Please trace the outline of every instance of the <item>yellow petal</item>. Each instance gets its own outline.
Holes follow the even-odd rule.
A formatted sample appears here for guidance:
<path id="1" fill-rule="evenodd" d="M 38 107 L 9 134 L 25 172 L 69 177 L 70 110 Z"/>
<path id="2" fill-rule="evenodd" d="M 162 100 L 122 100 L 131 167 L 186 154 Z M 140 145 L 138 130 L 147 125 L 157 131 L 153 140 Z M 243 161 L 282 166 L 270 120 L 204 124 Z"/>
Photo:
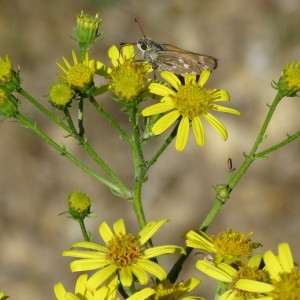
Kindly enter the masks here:
<path id="1" fill-rule="evenodd" d="M 199 117 L 194 117 L 192 121 L 192 126 L 193 130 L 197 145 L 202 146 L 204 145 L 205 141 L 205 137 L 203 125 Z"/>
<path id="2" fill-rule="evenodd" d="M 119 277 L 121 282 L 124 287 L 128 287 L 131 286 L 133 279 L 132 271 L 130 266 L 127 265 L 122 267 L 119 272 Z"/>
<path id="3" fill-rule="evenodd" d="M 158 114 L 163 113 L 170 110 L 174 108 L 174 104 L 171 102 L 162 102 L 150 106 L 146 108 L 142 111 L 142 114 L 144 117 Z"/>
<path id="4" fill-rule="evenodd" d="M 140 231 L 138 235 L 138 239 L 141 245 L 145 244 L 159 229 L 163 224 L 169 221 L 168 219 L 163 219 L 159 221 L 152 221 L 146 224 L 146 226 Z"/>
<path id="5" fill-rule="evenodd" d="M 183 117 L 180 122 L 179 124 L 176 141 L 175 147 L 177 151 L 183 151 L 186 145 L 189 133 L 189 118 L 187 117 Z"/>
<path id="6" fill-rule="evenodd" d="M 294 267 L 294 263 L 291 251 L 288 243 L 281 243 L 278 247 L 278 257 L 283 270 L 283 272 L 291 272 L 291 271 Z"/>
<path id="7" fill-rule="evenodd" d="M 240 289 L 246 291 L 257 293 L 266 293 L 271 292 L 275 288 L 270 284 L 247 279 L 241 279 L 237 281 L 235 285 L 235 288 Z"/>
<path id="8" fill-rule="evenodd" d="M 172 73 L 167 71 L 164 71 L 160 73 L 161 77 L 162 77 L 169 83 L 177 90 L 178 90 L 178 89 L 181 84 L 180 80 L 179 79 L 176 75 Z"/>
<path id="9" fill-rule="evenodd" d="M 159 83 L 152 83 L 149 85 L 149 89 L 150 93 L 151 93 L 162 96 L 168 96 L 174 94 L 174 91 L 173 91 L 167 87 Z"/>
<path id="10" fill-rule="evenodd" d="M 111 61 L 113 66 L 115 66 L 115 67 L 119 65 L 119 61 L 121 63 L 123 63 L 123 59 L 119 52 L 118 48 L 114 45 L 113 45 L 109 48 L 108 53 L 108 55 Z"/>
<path id="11" fill-rule="evenodd" d="M 209 276 L 221 281 L 226 282 L 232 282 L 232 277 L 224 271 L 218 268 L 210 262 L 202 260 L 200 260 L 196 263 L 196 267 L 202 272 L 208 275 Z"/>
<path id="12" fill-rule="evenodd" d="M 210 76 L 210 73 L 212 73 L 208 70 L 203 70 L 201 74 L 200 73 L 200 77 L 198 83 L 201 87 L 204 86 L 204 85 L 207 81 Z"/>
<path id="13" fill-rule="evenodd" d="M 111 240 L 114 234 L 113 233 L 106 222 L 105 221 L 101 223 L 99 227 L 99 233 L 103 240 L 106 244 Z"/>
<path id="14" fill-rule="evenodd" d="M 154 135 L 158 135 L 165 131 L 166 130 L 177 120 L 180 115 L 180 114 L 177 109 L 173 111 L 168 113 L 157 121 L 152 128 L 152 132 Z"/>
<path id="15" fill-rule="evenodd" d="M 120 234 L 125 235 L 126 233 L 125 225 L 123 219 L 120 219 L 114 223 L 113 226 L 115 234 L 119 235 Z"/>
<path id="16" fill-rule="evenodd" d="M 214 105 L 214 110 L 218 111 L 223 112 L 229 113 L 237 115 L 242 115 L 240 114 L 242 113 L 237 110 L 227 107 L 219 105 L 214 104 L 216 105 Z"/>
<path id="17" fill-rule="evenodd" d="M 133 45 L 124 45 L 122 48 L 122 54 L 124 59 L 131 59 L 135 57 L 135 54 Z"/>
<path id="18" fill-rule="evenodd" d="M 208 113 L 203 115 L 203 116 L 219 134 L 222 138 L 224 140 L 226 140 L 228 138 L 227 131 L 224 125 L 216 118 L 212 115 Z"/>

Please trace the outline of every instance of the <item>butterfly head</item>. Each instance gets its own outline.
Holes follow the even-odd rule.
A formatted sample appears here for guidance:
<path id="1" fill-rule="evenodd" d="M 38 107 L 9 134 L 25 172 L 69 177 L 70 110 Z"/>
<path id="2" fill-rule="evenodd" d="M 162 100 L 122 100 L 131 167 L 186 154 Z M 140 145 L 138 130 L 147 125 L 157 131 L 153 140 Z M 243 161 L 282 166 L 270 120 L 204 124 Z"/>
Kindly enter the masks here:
<path id="1" fill-rule="evenodd" d="M 143 55 L 145 51 L 156 51 L 163 50 L 162 46 L 159 44 L 150 39 L 145 37 L 146 38 L 142 38 L 138 39 L 137 44 L 138 49 L 142 51 Z"/>

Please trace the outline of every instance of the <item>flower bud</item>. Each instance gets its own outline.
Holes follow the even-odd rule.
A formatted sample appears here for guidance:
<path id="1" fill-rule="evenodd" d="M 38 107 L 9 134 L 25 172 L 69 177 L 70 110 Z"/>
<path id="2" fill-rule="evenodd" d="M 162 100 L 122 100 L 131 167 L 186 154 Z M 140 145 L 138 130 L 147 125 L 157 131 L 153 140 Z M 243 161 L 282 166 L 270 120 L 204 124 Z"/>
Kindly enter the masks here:
<path id="1" fill-rule="evenodd" d="M 18 109 L 18 99 L 13 96 L 12 94 L 8 94 L 4 91 L 1 88 L 0 90 L 0 117 L 8 118 L 12 117 L 17 113 Z"/>
<path id="2" fill-rule="evenodd" d="M 96 39 L 100 34 L 98 34 L 98 29 L 102 19 L 98 19 L 98 14 L 97 14 L 93 17 L 87 14 L 84 14 L 81 10 L 81 14 L 77 16 L 77 25 L 75 29 L 75 39 L 78 43 L 80 47 L 87 50 L 94 43 Z"/>
<path id="3" fill-rule="evenodd" d="M 69 212 L 73 219 L 78 220 L 82 220 L 87 216 L 90 214 L 90 207 L 92 202 L 90 198 L 86 195 L 80 192 L 73 192 L 73 193 L 69 195 L 68 202 L 69 208 Z"/>
<path id="4" fill-rule="evenodd" d="M 5 60 L 3 60 L 0 56 L 0 86 L 2 90 L 8 93 L 11 93 L 15 91 L 19 88 L 20 84 L 20 78 L 19 73 L 14 71 L 12 67 L 12 65 L 7 55 Z"/>
<path id="5" fill-rule="evenodd" d="M 71 102 L 72 98 L 72 90 L 68 84 L 64 83 L 56 83 L 51 86 L 49 95 L 50 103 L 54 106 L 59 109 L 63 109 L 65 107 Z"/>

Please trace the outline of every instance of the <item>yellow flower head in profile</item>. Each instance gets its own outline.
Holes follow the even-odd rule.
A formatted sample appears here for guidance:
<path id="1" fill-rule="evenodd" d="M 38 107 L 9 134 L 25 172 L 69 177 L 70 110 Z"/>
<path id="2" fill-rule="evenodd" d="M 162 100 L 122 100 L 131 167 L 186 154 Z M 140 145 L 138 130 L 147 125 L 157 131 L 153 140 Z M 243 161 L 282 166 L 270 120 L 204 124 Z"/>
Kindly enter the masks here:
<path id="1" fill-rule="evenodd" d="M 119 51 L 117 47 L 114 45 L 108 49 L 108 55 L 110 59 L 112 64 L 111 68 L 105 65 L 100 62 L 97 62 L 97 74 L 105 76 L 110 78 L 109 89 L 117 96 L 119 100 L 125 102 L 129 102 L 134 101 L 141 96 L 142 92 L 146 90 L 149 81 L 146 75 L 153 70 L 148 63 L 144 62 L 140 63 L 135 63 L 135 56 L 134 47 L 131 45 L 127 45 L 122 47 L 122 51 Z"/>
<path id="2" fill-rule="evenodd" d="M 87 280 L 87 287 L 91 290 L 95 289 L 111 276 L 119 277 L 121 284 L 125 287 L 131 286 L 135 278 L 143 285 L 147 284 L 148 280 L 148 272 L 161 280 L 165 279 L 167 275 L 164 269 L 159 265 L 150 259 L 164 254 L 185 253 L 184 249 L 181 247 L 169 245 L 147 248 L 145 244 L 167 220 L 155 221 L 150 222 L 135 236 L 126 232 L 124 222 L 121 218 L 113 224 L 114 233 L 109 227 L 106 222 L 101 223 L 99 227 L 99 234 L 107 246 L 103 246 L 92 242 L 79 242 L 74 244 L 71 248 L 84 248 L 87 250 L 80 250 L 74 249 L 63 252 L 63 256 L 77 257 L 82 259 L 73 261 L 70 265 L 72 272 L 81 271 L 94 270 L 99 269 Z"/>
<path id="3" fill-rule="evenodd" d="M 222 294 L 218 298 L 218 300 L 252 300 L 261 298 L 266 300 L 270 298 L 265 298 L 258 291 L 252 292 L 246 292 L 238 287 L 235 282 L 246 280 L 253 281 L 257 280 L 264 284 L 269 280 L 267 273 L 263 270 L 259 269 L 262 261 L 262 254 L 255 254 L 250 258 L 248 262 L 243 265 L 237 268 L 225 263 L 213 264 L 215 263 L 205 260 L 199 260 L 196 264 L 196 268 L 205 274 L 215 279 L 224 283 Z"/>
<path id="4" fill-rule="evenodd" d="M 94 74 L 96 70 L 96 60 L 89 60 L 88 53 L 87 51 L 83 62 L 79 63 L 76 55 L 74 51 L 72 51 L 73 64 L 72 66 L 64 56 L 63 60 L 66 66 L 64 67 L 56 61 L 57 66 L 63 71 L 65 75 L 58 74 L 59 77 L 65 82 L 73 89 L 77 91 L 83 91 L 92 86 L 93 84 L 93 80 Z"/>
<path id="5" fill-rule="evenodd" d="M 175 300 L 202 299 L 205 299 L 199 296 L 189 296 L 185 297 L 188 293 L 199 285 L 200 281 L 200 280 L 196 278 L 192 278 L 185 282 L 180 282 L 174 285 L 167 279 L 157 282 L 153 288 L 155 290 L 155 294 L 148 298 L 148 300 L 166 300 L 170 299 Z"/>
<path id="6" fill-rule="evenodd" d="M 54 287 L 54 292 L 57 300 L 118 300 L 120 299 L 116 297 L 117 288 L 118 284 L 118 278 L 114 275 L 108 282 L 106 286 L 101 286 L 94 290 L 87 289 L 88 274 L 83 274 L 78 277 L 76 284 L 74 293 L 66 291 L 62 283 L 57 283 Z M 126 299 L 131 300 L 142 300 L 146 299 L 150 296 L 156 292 L 150 288 L 146 288 L 137 292 L 131 296 Z"/>
<path id="7" fill-rule="evenodd" d="M 300 61 L 296 62 L 296 64 L 294 60 L 288 63 L 287 63 L 283 70 L 278 82 L 274 81 L 272 83 L 272 87 L 277 90 L 284 96 L 290 97 L 297 96 L 299 95 L 296 93 L 300 91 Z"/>
<path id="8" fill-rule="evenodd" d="M 3 85 L 9 82 L 10 81 L 13 74 L 12 64 L 11 64 L 10 60 L 7 55 L 6 56 L 5 60 L 0 57 L 0 85 Z"/>
<path id="9" fill-rule="evenodd" d="M 19 89 L 21 82 L 19 71 L 17 72 L 14 71 L 10 60 L 7 54 L 4 60 L 1 56 L 0 59 L 0 85 L 1 89 L 9 94 Z"/>
<path id="10" fill-rule="evenodd" d="M 262 244 L 252 242 L 250 238 L 253 234 L 252 232 L 247 235 L 245 235 L 241 232 L 234 231 L 230 229 L 228 229 L 215 236 L 210 236 L 203 232 L 202 231 L 198 232 L 191 230 L 186 233 L 187 240 L 186 241 L 187 246 L 197 249 L 207 251 L 213 255 L 213 262 L 217 264 L 223 262 L 228 264 L 232 264 L 239 265 L 249 258 L 253 251 Z"/>
<path id="11" fill-rule="evenodd" d="M 298 267 L 295 265 L 291 251 L 288 243 L 281 243 L 278 247 L 278 256 L 275 256 L 271 250 L 266 251 L 263 257 L 266 272 L 269 274 L 270 282 L 265 282 L 258 280 L 241 279 L 235 283 L 236 288 L 240 289 L 246 292 L 251 292 L 262 293 L 266 297 L 262 299 L 275 300 L 282 300 L 299 299 L 300 291 L 300 273 Z"/>
<path id="12" fill-rule="evenodd" d="M 163 97 L 159 103 L 146 108 L 141 112 L 144 117 L 168 112 L 153 125 L 152 129 L 153 135 L 158 135 L 166 130 L 178 119 L 180 119 L 175 146 L 177 151 L 182 151 L 186 145 L 189 133 L 190 122 L 191 122 L 196 142 L 199 146 L 203 146 L 205 141 L 204 130 L 200 117 L 206 120 L 220 135 L 225 141 L 228 137 L 226 127 L 208 111 L 212 110 L 240 115 L 240 112 L 234 109 L 222 106 L 215 103 L 223 101 L 229 101 L 230 97 L 226 90 L 219 90 L 215 89 L 211 90 L 203 87 L 210 75 L 210 71 L 204 70 L 201 74 L 198 82 L 196 74 L 189 74 L 184 77 L 184 84 L 182 84 L 178 77 L 174 74 L 166 71 L 161 72 L 161 76 L 170 84 L 172 88 L 167 87 L 164 83 L 151 83 L 148 90 L 152 93 Z"/>
<path id="13" fill-rule="evenodd" d="M 5 300 L 9 298 L 9 296 L 6 296 L 4 292 L 0 292 L 0 300 Z"/>

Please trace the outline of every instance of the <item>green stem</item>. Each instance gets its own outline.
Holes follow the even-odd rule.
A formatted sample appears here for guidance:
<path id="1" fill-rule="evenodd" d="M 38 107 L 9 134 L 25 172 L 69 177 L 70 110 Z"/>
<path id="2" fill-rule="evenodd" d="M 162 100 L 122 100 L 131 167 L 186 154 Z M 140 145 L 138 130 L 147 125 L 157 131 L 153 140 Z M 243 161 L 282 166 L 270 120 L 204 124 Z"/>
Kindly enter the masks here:
<path id="1" fill-rule="evenodd" d="M 166 138 L 164 142 L 162 145 L 159 149 L 151 159 L 147 161 L 146 166 L 146 171 L 155 163 L 160 156 L 166 149 L 170 144 L 176 136 L 178 128 L 178 123 L 171 133 L 167 139 Z"/>
<path id="2" fill-rule="evenodd" d="M 247 155 L 245 160 L 241 167 L 239 169 L 233 176 L 229 178 L 227 185 L 230 191 L 233 189 L 245 173 L 246 171 L 252 163 L 256 158 L 255 154 L 259 146 L 262 142 L 264 138 L 266 130 L 274 113 L 277 106 L 283 97 L 284 96 L 279 90 L 272 104 L 269 109 L 268 113 L 259 133 L 249 155 Z"/>
<path id="3" fill-rule="evenodd" d="M 96 179 L 98 181 L 109 187 L 111 190 L 117 193 L 121 193 L 122 192 L 116 184 L 109 181 L 98 175 L 68 152 L 65 148 L 60 146 L 56 143 L 43 132 L 39 129 L 37 128 L 35 124 L 32 123 L 22 115 L 18 112 L 15 116 L 16 119 L 27 128 L 31 130 L 35 133 L 43 140 L 59 152 L 64 156 L 74 163 L 77 166 L 92 177 Z"/>
<path id="4" fill-rule="evenodd" d="M 91 170 L 72 156 L 63 148 L 58 145 L 45 134 L 41 132 L 38 128 L 27 120 L 30 124 L 25 125 L 32 130 L 37 134 L 45 141 L 60 152 L 67 157 L 78 166 L 87 173 L 105 185 L 111 188 L 114 193 L 122 198 L 126 199 L 130 199 L 132 197 L 130 191 L 117 176 L 105 163 L 91 147 L 87 142 L 83 142 L 82 138 L 80 138 L 75 128 L 72 120 L 68 112 L 68 111 L 64 113 L 68 122 L 68 125 L 61 121 L 61 119 L 57 117 L 38 102 L 32 97 L 24 90 L 21 88 L 17 91 L 35 106 L 42 112 L 57 124 L 64 129 L 78 141 L 89 155 L 93 158 L 113 182 L 113 183 L 108 181 Z M 25 118 L 21 115 L 19 113 L 18 118 L 23 118 L 22 124 Z M 55 145 L 57 145 L 57 149 Z"/>
<path id="5" fill-rule="evenodd" d="M 68 109 L 69 108 L 64 108 L 64 111 L 63 109 L 65 116 L 65 118 L 69 126 L 70 132 L 71 130 L 72 135 L 77 141 L 81 141 L 81 139 L 74 125 L 72 118 Z"/>
<path id="6" fill-rule="evenodd" d="M 141 229 L 144 228 L 147 223 L 145 215 L 143 208 L 141 194 L 142 184 L 147 180 L 145 171 L 146 165 L 141 146 L 141 140 L 138 121 L 137 107 L 135 107 L 130 110 L 130 114 L 129 118 L 132 129 L 132 133 L 133 137 L 130 139 L 130 143 L 132 151 L 134 171 L 134 175 L 135 179 L 134 184 L 134 194 L 131 203 L 138 221 L 139 226 Z"/>
<path id="7" fill-rule="evenodd" d="M 117 189 L 112 190 L 116 195 L 124 199 L 128 200 L 132 199 L 132 194 L 131 192 L 125 185 L 121 180 L 99 156 L 97 152 L 87 143 L 83 143 L 82 146 L 84 149 L 90 156 L 101 168 L 112 181 Z"/>
<path id="8" fill-rule="evenodd" d="M 290 143 L 296 139 L 300 137 L 300 131 L 297 131 L 297 132 L 291 135 L 287 138 L 281 142 L 269 148 L 265 149 L 265 150 L 255 154 L 256 157 L 260 157 L 262 158 L 266 156 L 266 155 L 279 149 L 285 146 Z"/>
<path id="9" fill-rule="evenodd" d="M 83 236 L 85 241 L 89 242 L 90 241 L 90 237 L 89 234 L 88 234 L 83 220 L 78 220 L 77 218 L 78 223 L 79 222 L 81 230 Z"/>
<path id="10" fill-rule="evenodd" d="M 71 130 L 70 129 L 67 124 L 65 124 L 62 120 L 47 109 L 37 101 L 30 95 L 24 90 L 21 88 L 19 88 L 17 92 L 30 102 L 36 107 L 43 113 L 47 116 L 58 125 L 64 129 L 69 133 L 72 134 Z"/>
<path id="11" fill-rule="evenodd" d="M 123 138 L 127 141 L 131 140 L 130 139 L 130 137 L 126 131 L 113 119 L 111 115 L 106 112 L 101 105 L 96 102 L 96 101 L 93 97 L 89 97 L 89 100 L 96 109 L 99 113 L 100 112 L 107 121 L 120 132 Z"/>
<path id="12" fill-rule="evenodd" d="M 83 116 L 84 116 L 83 113 L 83 103 L 84 99 L 82 97 L 79 99 L 78 112 L 78 121 L 79 135 L 82 141 L 84 138 L 84 133 Z"/>

